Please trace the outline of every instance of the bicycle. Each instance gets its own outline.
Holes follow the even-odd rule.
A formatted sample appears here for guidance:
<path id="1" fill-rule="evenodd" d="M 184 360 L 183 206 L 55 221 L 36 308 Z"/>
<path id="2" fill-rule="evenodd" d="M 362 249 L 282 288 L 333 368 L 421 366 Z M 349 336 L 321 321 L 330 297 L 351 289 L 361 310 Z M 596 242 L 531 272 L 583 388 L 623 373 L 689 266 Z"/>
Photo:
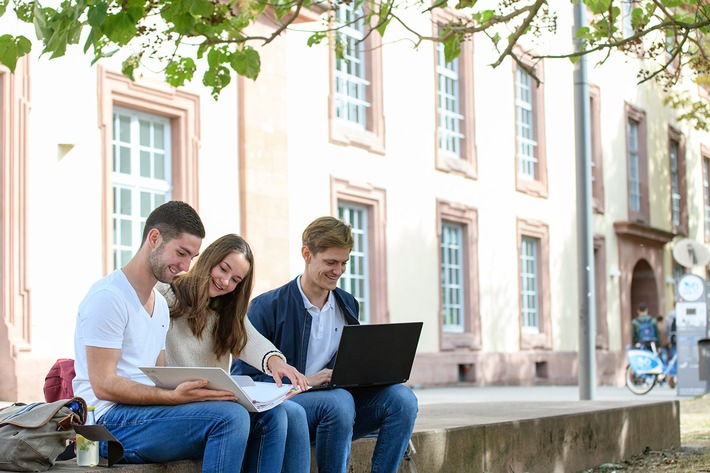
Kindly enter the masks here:
<path id="1" fill-rule="evenodd" d="M 657 384 L 662 385 L 667 381 L 671 388 L 675 387 L 677 379 L 677 353 L 673 354 L 672 358 L 666 364 L 658 352 L 655 343 L 651 343 L 651 350 L 644 348 L 640 345 L 633 346 L 629 345 L 626 352 L 628 363 L 626 370 L 626 386 L 633 394 L 642 395 L 647 393 Z"/>

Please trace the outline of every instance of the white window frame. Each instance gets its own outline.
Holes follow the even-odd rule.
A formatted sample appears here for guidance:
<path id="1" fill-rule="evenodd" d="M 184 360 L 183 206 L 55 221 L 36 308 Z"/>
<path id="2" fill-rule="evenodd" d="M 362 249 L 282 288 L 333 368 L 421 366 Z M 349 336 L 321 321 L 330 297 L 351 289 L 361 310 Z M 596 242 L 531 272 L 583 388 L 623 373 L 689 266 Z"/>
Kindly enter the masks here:
<path id="1" fill-rule="evenodd" d="M 439 125 L 438 130 L 438 142 L 439 150 L 444 151 L 460 158 L 463 154 L 462 146 L 465 136 L 463 132 L 463 124 L 464 116 L 461 112 L 462 108 L 460 93 L 461 87 L 460 82 L 459 59 L 455 58 L 451 62 L 446 62 L 443 43 L 437 43 L 437 50 L 438 100 Z"/>
<path id="2" fill-rule="evenodd" d="M 521 241 L 521 248 L 520 253 L 521 263 L 521 269 L 520 273 L 521 281 L 521 299 L 522 327 L 523 333 L 535 334 L 540 333 L 540 316 L 539 249 L 540 239 L 523 235 Z"/>
<path id="3" fill-rule="evenodd" d="M 368 129 L 367 112 L 371 105 L 367 99 L 370 83 L 367 79 L 367 56 L 364 50 L 365 29 L 364 24 L 364 13 L 362 7 L 354 8 L 354 3 L 339 3 L 336 9 L 335 18 L 338 25 L 338 36 L 344 47 L 344 58 L 336 58 L 335 73 L 335 106 L 337 118 L 363 129 Z"/>
<path id="4" fill-rule="evenodd" d="M 370 299 L 369 255 L 368 240 L 369 242 L 368 221 L 369 215 L 367 206 L 340 201 L 338 205 L 338 215 L 340 219 L 351 225 L 354 244 L 346 270 L 341 276 L 338 283 L 340 288 L 350 293 L 358 301 L 360 309 L 359 317 L 361 323 L 371 323 Z"/>
<path id="5" fill-rule="evenodd" d="M 448 333 L 463 333 L 465 329 L 465 289 L 464 258 L 465 230 L 463 224 L 447 221 L 442 221 L 441 238 L 441 255 L 442 313 L 442 331 Z"/>
<path id="6" fill-rule="evenodd" d="M 521 67 L 516 67 L 516 94 L 515 98 L 516 112 L 517 151 L 519 168 L 518 173 L 523 177 L 533 180 L 537 179 L 537 174 L 536 170 L 538 162 L 537 155 L 537 148 L 538 144 L 536 140 L 534 100 L 533 81 L 533 77 Z"/>
<path id="7" fill-rule="evenodd" d="M 629 163 L 628 170 L 629 168 L 629 208 L 634 212 L 641 212 L 641 199 L 639 159 L 639 122 L 630 118 L 627 123 L 628 133 L 627 152 Z"/>
<path id="8" fill-rule="evenodd" d="M 681 199 L 680 188 L 679 163 L 678 159 L 680 147 L 679 143 L 675 140 L 671 140 L 669 148 L 670 160 L 671 184 L 671 209 L 672 225 L 675 229 L 680 226 L 681 214 Z"/>
<path id="9" fill-rule="evenodd" d="M 148 215 L 154 208 L 172 198 L 172 183 L 171 122 L 169 118 L 121 107 L 113 107 L 113 128 L 112 147 L 113 153 L 111 179 L 113 202 L 112 209 L 113 233 L 112 248 L 114 269 L 121 268 L 140 247 L 144 225 Z M 141 144 L 141 122 L 150 124 L 151 142 L 153 138 L 153 125 L 163 125 L 163 148 Z M 151 175 L 156 169 L 152 162 L 159 155 L 163 155 L 162 177 L 148 176 L 141 176 L 141 158 L 147 155 L 151 160 L 150 171 Z M 120 164 L 118 160 L 119 149 L 127 149 L 130 166 L 130 173 L 119 172 Z M 122 118 L 128 118 L 129 134 L 129 142 L 122 141 Z M 125 202 L 130 202 L 130 210 L 123 209 Z M 128 225 L 130 229 L 123 232 L 123 225 Z M 129 192 L 128 201 L 121 197 Z"/>

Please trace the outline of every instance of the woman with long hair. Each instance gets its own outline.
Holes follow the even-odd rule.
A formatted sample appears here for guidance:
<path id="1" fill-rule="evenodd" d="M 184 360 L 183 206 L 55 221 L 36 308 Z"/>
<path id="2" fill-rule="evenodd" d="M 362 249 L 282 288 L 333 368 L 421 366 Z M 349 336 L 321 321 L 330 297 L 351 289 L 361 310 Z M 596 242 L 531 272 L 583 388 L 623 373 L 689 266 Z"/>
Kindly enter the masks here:
<path id="1" fill-rule="evenodd" d="M 304 375 L 287 363 L 283 354 L 254 328 L 246 315 L 253 287 L 254 259 L 250 246 L 243 238 L 235 234 L 226 234 L 208 246 L 189 270 L 176 276 L 170 285 L 162 284 L 159 288 L 169 304 L 171 321 L 166 340 L 166 365 L 171 366 L 219 366 L 229 373 L 231 357 L 238 358 L 272 376 L 279 385 L 283 377 L 288 377 L 291 383 L 306 391 L 308 383 Z M 287 401 L 276 407 L 261 413 L 251 413 L 252 425 L 242 470 L 248 472 L 281 473 L 285 452 L 290 465 L 284 468 L 291 471 L 310 471 L 310 449 L 305 411 L 294 403 Z"/>

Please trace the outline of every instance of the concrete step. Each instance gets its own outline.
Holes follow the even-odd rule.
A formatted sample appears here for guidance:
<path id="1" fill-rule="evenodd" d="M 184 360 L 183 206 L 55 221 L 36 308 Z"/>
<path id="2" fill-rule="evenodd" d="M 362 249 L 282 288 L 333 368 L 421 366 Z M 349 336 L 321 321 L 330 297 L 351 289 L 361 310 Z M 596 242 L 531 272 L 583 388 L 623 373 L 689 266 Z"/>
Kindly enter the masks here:
<path id="1" fill-rule="evenodd" d="M 680 446 L 680 406 L 678 401 L 565 401 L 559 402 L 480 402 L 421 405 L 412 441 L 417 453 L 412 455 L 417 473 L 505 472 L 516 471 L 533 473 L 574 472 L 609 462 L 618 462 L 641 453 L 647 448 L 657 450 Z M 152 473 L 157 472 L 200 473 L 200 462 L 185 461 L 166 464 L 132 465 L 116 465 L 110 469 L 114 473 Z M 349 473 L 365 473 L 370 471 L 370 460 L 376 439 L 357 440 L 353 445 Z M 79 468 L 73 461 L 58 463 L 52 470 L 75 473 L 106 473 L 105 468 Z M 398 473 L 412 473 L 410 462 L 404 462 Z"/>

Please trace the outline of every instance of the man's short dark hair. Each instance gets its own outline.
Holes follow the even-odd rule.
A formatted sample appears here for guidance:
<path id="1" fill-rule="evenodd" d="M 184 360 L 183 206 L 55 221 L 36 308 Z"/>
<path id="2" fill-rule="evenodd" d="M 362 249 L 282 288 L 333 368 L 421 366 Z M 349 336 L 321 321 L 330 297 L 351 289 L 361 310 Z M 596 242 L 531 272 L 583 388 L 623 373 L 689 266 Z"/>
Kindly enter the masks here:
<path id="1" fill-rule="evenodd" d="M 641 312 L 645 312 L 647 309 L 647 305 L 645 303 L 641 303 L 640 305 L 639 303 L 638 310 Z"/>
<path id="2" fill-rule="evenodd" d="M 187 233 L 203 239 L 205 236 L 205 230 L 202 222 L 196 211 L 187 203 L 180 201 L 169 201 L 154 209 L 150 214 L 146 220 L 142 238 L 142 244 L 146 241 L 148 233 L 154 228 L 159 230 L 163 238 L 166 242 L 179 237 L 182 233 Z"/>

